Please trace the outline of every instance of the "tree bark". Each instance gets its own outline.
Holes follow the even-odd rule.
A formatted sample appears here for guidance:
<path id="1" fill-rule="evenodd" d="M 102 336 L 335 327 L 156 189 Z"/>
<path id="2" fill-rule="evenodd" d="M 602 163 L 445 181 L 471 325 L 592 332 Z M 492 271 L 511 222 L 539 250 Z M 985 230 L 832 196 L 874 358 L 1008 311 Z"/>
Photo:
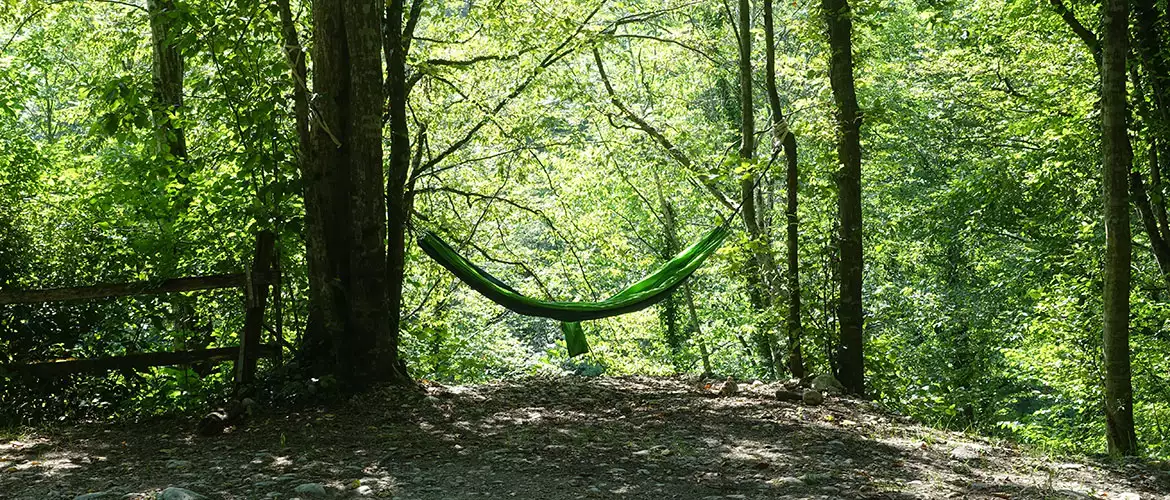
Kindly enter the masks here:
<path id="1" fill-rule="evenodd" d="M 1137 172 L 1130 172 L 1130 193 L 1141 217 L 1143 226 L 1150 240 L 1151 251 L 1154 256 L 1163 280 L 1170 284 L 1170 245 L 1161 235 L 1156 217 L 1148 196 L 1141 174 Z"/>
<path id="2" fill-rule="evenodd" d="M 756 174 L 744 171 L 740 183 L 741 216 L 750 239 L 749 248 L 751 256 L 745 269 L 749 292 L 754 308 L 765 317 L 759 324 L 753 340 L 765 375 L 775 376 L 780 367 L 773 347 L 775 340 L 771 311 L 782 291 L 776 278 L 778 268 L 765 230 L 761 223 L 760 208 L 757 202 Z M 741 141 L 739 152 L 741 164 L 751 164 L 756 154 L 753 87 L 751 56 L 752 39 L 751 28 L 751 0 L 739 0 L 738 27 L 740 97 L 741 121 L 740 125 Z"/>
<path id="3" fill-rule="evenodd" d="M 681 368 L 680 359 L 686 334 L 680 321 L 679 293 L 675 292 L 671 294 L 660 304 L 659 315 L 665 331 L 665 341 L 671 352 L 672 361 L 677 370 Z M 669 261 L 682 249 L 678 237 L 678 228 L 674 207 L 667 201 L 661 179 L 656 169 L 653 173 L 659 206 L 662 213 L 661 221 L 663 228 L 663 235 L 661 243 L 660 256 L 664 261 Z"/>
<path id="4" fill-rule="evenodd" d="M 860 114 L 856 98 L 851 48 L 852 14 L 847 0 L 822 0 L 822 9 L 827 21 L 828 37 L 831 54 L 829 75 L 837 110 L 838 140 L 837 146 L 839 169 L 837 173 L 840 259 L 840 300 L 838 306 L 840 330 L 837 358 L 839 364 L 838 377 L 847 390 L 858 395 L 864 395 L 863 315 L 862 300 L 863 260 L 861 184 Z"/>
<path id="5" fill-rule="evenodd" d="M 155 130 L 156 136 L 156 155 L 178 163 L 187 158 L 187 149 L 184 129 L 176 122 L 183 104 L 183 60 L 177 46 L 176 39 L 179 33 L 176 11 L 173 0 L 148 0 L 147 9 L 150 20 L 152 49 L 152 71 Z M 185 184 L 188 180 L 186 172 L 178 170 L 173 174 L 180 183 Z"/>
<path id="6" fill-rule="evenodd" d="M 302 354 L 314 371 L 335 374 L 348 390 L 360 390 L 383 378 L 383 345 L 389 334 L 385 207 L 382 158 L 381 110 L 384 102 L 381 63 L 383 6 L 379 0 L 314 0 L 313 88 L 316 95 L 313 106 L 317 120 L 310 132 L 308 175 L 305 179 L 310 285 L 320 291 L 310 296 L 318 302 L 310 309 L 319 315 L 307 332 Z"/>
<path id="7" fill-rule="evenodd" d="M 387 6 L 383 47 L 387 64 L 387 108 L 390 137 L 390 157 L 386 187 L 386 195 L 388 212 L 387 279 L 389 290 L 389 316 L 390 334 L 379 348 L 387 357 L 386 367 L 394 371 L 387 374 L 390 378 L 401 380 L 409 379 L 404 363 L 398 356 L 398 343 L 401 324 L 401 311 L 405 278 L 406 230 L 413 204 L 407 188 L 407 182 L 411 165 L 409 130 L 407 120 L 406 58 L 407 42 L 404 36 L 404 0 L 390 0 Z"/>
<path id="8" fill-rule="evenodd" d="M 1133 0 L 1136 44 L 1141 63 L 1148 77 L 1153 110 L 1146 106 L 1141 84 L 1137 79 L 1138 70 L 1134 69 L 1135 100 L 1139 102 L 1139 114 L 1143 117 L 1149 137 L 1149 157 L 1151 174 L 1149 189 L 1155 194 L 1152 205 L 1162 239 L 1170 239 L 1170 219 L 1167 215 L 1165 199 L 1165 187 L 1162 181 L 1160 162 L 1170 158 L 1170 151 L 1163 150 L 1170 144 L 1170 95 L 1170 72 L 1163 49 L 1159 24 L 1163 21 L 1161 12 L 1157 9 L 1154 0 Z"/>
<path id="9" fill-rule="evenodd" d="M 794 378 L 803 378 L 805 374 L 801 343 L 803 335 L 801 316 L 801 293 L 799 273 L 799 242 L 797 210 L 798 206 L 798 162 L 797 145 L 794 134 L 790 130 L 782 110 L 776 83 L 774 25 L 772 0 L 764 0 L 764 33 L 766 44 L 766 86 L 773 124 L 773 149 L 783 147 L 786 161 L 786 236 L 787 264 L 786 274 L 788 306 L 786 326 L 788 337 L 788 370 Z"/>
<path id="10" fill-rule="evenodd" d="M 693 295 L 689 281 L 683 283 L 685 297 L 691 325 L 690 329 L 699 340 L 698 342 L 700 350 L 701 359 L 704 370 L 703 374 L 705 377 L 713 374 L 709 353 L 702 335 L 702 331 L 696 308 L 694 302 Z"/>
<path id="11" fill-rule="evenodd" d="M 1103 173 L 1106 244 L 1103 301 L 1103 338 L 1105 369 L 1105 393 L 1106 435 L 1110 453 L 1116 455 L 1135 455 L 1137 448 L 1133 417 L 1133 397 L 1129 345 L 1129 329 L 1131 262 L 1130 222 L 1127 181 L 1132 155 L 1128 136 L 1126 90 L 1126 67 L 1128 47 L 1128 0 L 1106 0 L 1103 5 L 1101 82 Z"/>

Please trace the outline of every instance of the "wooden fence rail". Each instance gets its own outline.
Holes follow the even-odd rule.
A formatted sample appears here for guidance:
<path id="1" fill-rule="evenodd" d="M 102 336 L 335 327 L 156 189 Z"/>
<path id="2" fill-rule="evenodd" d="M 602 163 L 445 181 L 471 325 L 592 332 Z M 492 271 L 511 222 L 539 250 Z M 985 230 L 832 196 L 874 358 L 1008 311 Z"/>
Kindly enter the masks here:
<path id="1" fill-rule="evenodd" d="M 114 284 L 103 284 L 81 287 L 29 290 L 0 291 L 0 305 L 28 303 L 45 303 L 76 300 L 146 295 L 240 287 L 245 285 L 246 277 L 245 273 L 236 273 L 206 276 L 178 278 L 157 282 L 146 281 Z"/>
<path id="2" fill-rule="evenodd" d="M 267 230 L 257 233 L 255 252 L 248 272 L 128 283 L 108 284 L 68 288 L 0 291 L 0 305 L 54 302 L 157 294 L 228 288 L 242 288 L 244 292 L 245 324 L 239 346 L 175 352 L 138 353 L 118 356 L 84 359 L 69 359 L 0 365 L 0 376 L 6 372 L 44 376 L 55 376 L 76 373 L 88 373 L 122 369 L 137 369 L 155 366 L 175 365 L 206 361 L 235 360 L 237 389 L 253 382 L 258 357 L 266 356 L 279 358 L 281 354 L 280 339 L 275 344 L 261 345 L 261 339 L 270 284 L 279 282 L 279 262 L 274 259 L 275 235 Z"/>
<path id="3" fill-rule="evenodd" d="M 237 359 L 240 351 L 239 347 L 222 347 L 208 349 L 173 352 L 138 353 L 116 356 L 81 359 L 66 359 L 27 363 L 0 364 L 0 373 L 7 372 L 16 374 L 46 377 L 82 373 L 96 373 L 115 370 L 130 369 L 141 369 L 149 367 L 187 364 L 210 361 L 224 361 Z M 257 350 L 267 355 L 274 355 L 279 349 L 279 345 L 260 345 Z"/>

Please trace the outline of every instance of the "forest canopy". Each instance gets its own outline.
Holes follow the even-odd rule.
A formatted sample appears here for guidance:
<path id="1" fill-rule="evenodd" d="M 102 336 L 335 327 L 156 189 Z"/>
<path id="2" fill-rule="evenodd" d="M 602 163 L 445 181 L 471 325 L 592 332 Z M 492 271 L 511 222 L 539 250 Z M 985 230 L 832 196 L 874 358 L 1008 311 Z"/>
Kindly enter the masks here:
<path id="1" fill-rule="evenodd" d="M 1170 456 L 1170 236 L 1161 166 L 1170 156 L 1170 67 L 1166 61 L 1167 9 L 1153 0 L 872 0 L 728 1 L 216 0 L 0 0 L 0 293 L 225 275 L 252 271 L 259 233 L 275 235 L 263 338 L 284 356 L 261 359 L 256 388 L 269 399 L 291 402 L 417 380 L 468 383 L 540 375 L 682 374 L 775 380 L 833 374 L 853 393 L 932 424 L 1004 436 L 1059 451 Z M 19 366 L 39 362 L 234 347 L 244 341 L 248 303 L 238 288 L 0 306 L 0 423 L 19 426 L 54 419 L 113 419 L 199 411 L 233 386 L 233 363 L 197 363 L 29 378 Z M 572 357 L 558 321 L 512 313 L 473 290 L 424 253 L 415 241 L 429 231 L 518 293 L 542 301 L 599 302 L 638 281 L 726 222 L 731 230 L 721 247 L 652 307 L 583 323 L 589 353 Z"/>

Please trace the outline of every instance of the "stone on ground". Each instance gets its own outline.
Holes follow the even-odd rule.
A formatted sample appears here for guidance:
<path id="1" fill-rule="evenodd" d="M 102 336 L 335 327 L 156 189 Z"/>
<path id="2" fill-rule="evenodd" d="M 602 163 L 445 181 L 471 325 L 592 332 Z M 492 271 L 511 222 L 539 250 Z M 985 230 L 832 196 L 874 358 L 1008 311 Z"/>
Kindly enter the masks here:
<path id="1" fill-rule="evenodd" d="M 824 397 L 819 391 L 815 390 L 808 390 L 803 393 L 802 398 L 803 403 L 807 405 L 813 406 L 820 405 L 824 403 Z"/>
<path id="2" fill-rule="evenodd" d="M 841 394 L 845 392 L 844 386 L 830 374 L 822 374 L 814 377 L 810 385 L 812 389 L 823 393 L 834 394 Z"/>
<path id="3" fill-rule="evenodd" d="M 200 494 L 193 491 L 177 487 L 168 487 L 157 496 L 158 500 L 208 500 L 206 496 Z"/>

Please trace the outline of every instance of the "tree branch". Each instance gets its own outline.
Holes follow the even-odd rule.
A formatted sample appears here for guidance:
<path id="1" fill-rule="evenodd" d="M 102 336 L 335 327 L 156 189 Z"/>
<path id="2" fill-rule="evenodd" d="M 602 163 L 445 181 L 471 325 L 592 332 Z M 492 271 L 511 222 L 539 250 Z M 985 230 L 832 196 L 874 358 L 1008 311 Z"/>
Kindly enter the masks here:
<path id="1" fill-rule="evenodd" d="M 482 55 L 463 60 L 439 59 L 429 59 L 423 62 L 422 65 L 429 66 L 442 66 L 462 68 L 468 67 L 480 62 L 491 61 L 509 61 L 516 60 L 522 55 L 533 50 L 531 47 L 523 49 L 515 54 L 501 55 Z"/>
<path id="2" fill-rule="evenodd" d="M 627 38 L 648 40 L 657 41 L 663 43 L 676 45 L 696 54 L 706 59 L 718 67 L 726 66 L 726 62 L 720 62 L 710 55 L 698 48 L 677 40 L 649 35 L 635 34 L 614 34 L 613 38 Z"/>
<path id="3" fill-rule="evenodd" d="M 691 159 L 680 150 L 667 138 L 652 125 L 632 112 L 617 96 L 606 72 L 598 49 L 594 47 L 593 53 L 598 72 L 611 102 L 627 119 L 636 124 L 639 129 L 648 135 L 664 149 L 668 155 L 689 171 L 695 174 L 695 168 Z M 721 191 L 710 178 L 702 177 L 701 184 L 723 205 L 729 209 L 735 211 L 736 207 L 729 197 Z"/>
<path id="4" fill-rule="evenodd" d="M 1099 67 L 1101 63 L 1101 49 L 1098 37 L 1078 20 L 1073 12 L 1064 4 L 1063 0 L 1049 0 L 1055 11 L 1071 29 L 1085 44 L 1089 49 Z"/>
<path id="5" fill-rule="evenodd" d="M 402 48 L 404 55 L 409 54 L 410 45 L 414 38 L 414 32 L 421 15 L 423 0 L 412 0 L 407 19 L 403 27 L 403 31 L 401 35 L 402 44 Z"/>
<path id="6" fill-rule="evenodd" d="M 458 151 L 471 141 L 477 133 L 514 99 L 524 92 L 536 79 L 547 68 L 572 52 L 572 48 L 568 47 L 578 36 L 607 1 L 603 0 L 590 12 L 573 33 L 554 48 L 529 75 L 506 96 L 497 103 L 486 116 L 474 125 L 459 139 L 424 164 L 422 172 L 430 169 L 450 155 Z"/>

